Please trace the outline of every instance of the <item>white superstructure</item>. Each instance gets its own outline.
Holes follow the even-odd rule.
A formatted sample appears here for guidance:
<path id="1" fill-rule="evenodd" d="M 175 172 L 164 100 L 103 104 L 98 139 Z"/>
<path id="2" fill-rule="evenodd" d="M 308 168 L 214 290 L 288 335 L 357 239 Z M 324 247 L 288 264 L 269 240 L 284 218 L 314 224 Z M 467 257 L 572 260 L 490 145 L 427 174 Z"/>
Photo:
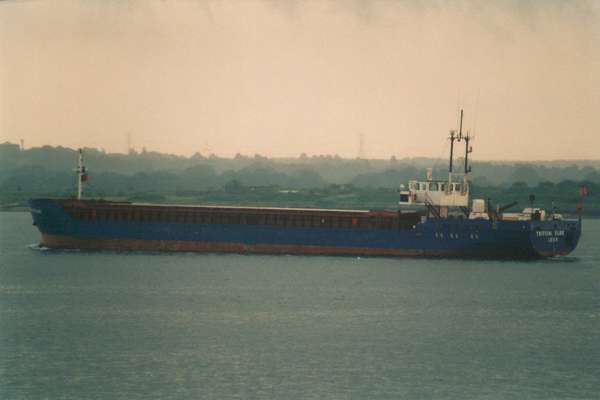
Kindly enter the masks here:
<path id="1" fill-rule="evenodd" d="M 462 128 L 463 114 L 463 109 L 460 112 L 460 123 L 459 132 L 454 131 L 450 131 L 450 159 L 448 175 L 448 180 L 433 179 L 432 169 L 428 170 L 426 181 L 410 180 L 408 186 L 408 190 L 400 190 L 400 205 L 425 205 L 434 210 L 440 216 L 447 216 L 449 207 L 459 207 L 468 209 L 469 205 L 469 183 L 468 176 L 471 170 L 468 164 L 468 155 L 473 151 L 469 144 L 472 138 L 468 133 L 463 136 Z M 458 142 L 465 141 L 464 169 L 463 173 L 453 171 L 454 142 Z"/>
<path id="2" fill-rule="evenodd" d="M 452 182 L 436 180 L 425 181 L 409 180 L 408 190 L 400 191 L 400 204 L 404 204 L 411 205 L 415 204 L 422 205 L 428 204 L 433 206 L 454 207 L 468 207 L 469 203 L 469 189 L 468 182 Z"/>

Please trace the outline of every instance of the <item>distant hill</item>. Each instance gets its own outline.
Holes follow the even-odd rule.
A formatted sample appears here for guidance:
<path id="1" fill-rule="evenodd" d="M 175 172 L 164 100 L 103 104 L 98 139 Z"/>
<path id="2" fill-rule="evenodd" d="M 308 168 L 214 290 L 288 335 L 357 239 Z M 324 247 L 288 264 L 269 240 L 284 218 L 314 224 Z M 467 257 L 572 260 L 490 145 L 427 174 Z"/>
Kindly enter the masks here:
<path id="1" fill-rule="evenodd" d="M 328 155 L 310 156 L 302 155 L 297 158 L 269 158 L 259 155 L 250 156 L 238 155 L 232 158 L 225 158 L 214 155 L 202 155 L 197 153 L 189 157 L 154 152 L 108 153 L 94 148 L 84 148 L 86 166 L 94 173 L 114 173 L 128 175 L 161 171 L 179 174 L 188 169 L 201 166 L 209 168 L 224 179 L 240 179 L 254 185 L 261 174 L 265 173 L 266 182 L 282 184 L 289 180 L 292 185 L 298 184 L 305 186 L 321 177 L 324 184 L 334 183 L 339 184 L 352 183 L 359 186 L 371 186 L 376 185 L 395 187 L 406 179 L 422 177 L 428 167 L 433 167 L 435 175 L 446 176 L 447 160 L 427 158 L 382 159 L 349 159 Z M 476 161 L 472 163 L 473 168 L 472 179 L 494 185 L 509 185 L 519 180 L 531 185 L 546 181 L 559 182 L 566 179 L 600 181 L 600 161 L 563 161 L 518 162 Z M 3 143 L 0 147 L 0 180 L 20 168 L 36 166 L 56 172 L 68 172 L 73 169 L 77 158 L 75 149 L 47 146 L 21 150 L 17 144 Z M 276 173 L 289 175 L 293 178 L 274 177 Z M 306 181 L 309 170 L 312 175 L 312 181 Z M 304 182 L 292 177 L 303 176 Z M 459 158 L 456 165 L 462 166 Z"/>
<path id="2" fill-rule="evenodd" d="M 182 197 L 204 200 L 214 198 L 220 201 L 231 199 L 242 202 L 251 193 L 254 200 L 265 202 L 280 198 L 279 192 L 299 191 L 305 194 L 312 190 L 313 195 L 306 195 L 303 200 L 308 206 L 312 198 L 329 187 L 323 204 L 338 204 L 346 200 L 353 206 L 361 206 L 377 196 L 376 204 L 395 204 L 395 190 L 410 179 L 424 179 L 427 167 L 433 167 L 434 176 L 447 177 L 447 160 L 421 158 L 380 160 L 350 159 L 327 155 L 292 158 L 269 158 L 257 155 L 251 157 L 240 155 L 230 158 L 197 154 L 187 157 L 151 152 L 132 152 L 128 154 L 117 154 L 86 148 L 84 152 L 86 165 L 90 173 L 90 182 L 86 189 L 90 196 L 124 199 Z M 584 183 L 588 185 L 592 196 L 600 191 L 600 161 L 570 162 L 561 161 L 529 162 L 499 162 L 473 161 L 471 179 L 474 193 L 513 201 L 534 192 L 567 206 L 577 201 L 577 187 Z M 75 191 L 75 177 L 73 170 L 78 156 L 75 149 L 47 146 L 22 150 L 16 144 L 0 143 L 0 203 L 4 206 L 18 204 L 22 205 L 27 197 L 44 195 L 69 196 Z M 457 160 L 456 165 L 460 168 L 462 160 Z M 283 196 L 289 200 L 294 196 Z"/>

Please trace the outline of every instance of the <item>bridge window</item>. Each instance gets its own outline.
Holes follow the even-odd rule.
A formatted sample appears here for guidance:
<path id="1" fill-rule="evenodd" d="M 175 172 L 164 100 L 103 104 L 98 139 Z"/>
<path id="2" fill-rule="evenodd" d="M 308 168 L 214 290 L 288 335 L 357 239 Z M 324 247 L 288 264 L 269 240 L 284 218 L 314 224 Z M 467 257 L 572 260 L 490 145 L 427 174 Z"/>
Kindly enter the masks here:
<path id="1" fill-rule="evenodd" d="M 433 182 L 429 184 L 429 190 L 432 191 L 438 191 L 439 189 L 438 184 L 437 182 Z"/>
<path id="2" fill-rule="evenodd" d="M 456 192 L 461 191 L 461 184 L 459 183 L 455 184 L 454 183 L 455 189 Z"/>

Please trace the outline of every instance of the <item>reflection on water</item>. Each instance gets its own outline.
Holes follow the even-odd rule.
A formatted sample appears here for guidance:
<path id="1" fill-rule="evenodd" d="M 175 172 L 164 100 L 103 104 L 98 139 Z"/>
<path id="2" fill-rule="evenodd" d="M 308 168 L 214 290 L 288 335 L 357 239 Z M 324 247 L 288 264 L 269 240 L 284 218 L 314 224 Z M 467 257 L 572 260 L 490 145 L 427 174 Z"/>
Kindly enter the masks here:
<path id="1" fill-rule="evenodd" d="M 203 398 L 367 398 L 371 399 L 412 398 L 516 398 L 595 398 L 599 392 L 600 348 L 597 340 L 600 318 L 600 221 L 586 221 L 580 246 L 572 256 L 531 262 L 333 257 L 265 256 L 55 251 L 29 245 L 39 238 L 27 214 L 0 212 L 0 399 L 64 398 L 120 398 L 124 399 Z"/>

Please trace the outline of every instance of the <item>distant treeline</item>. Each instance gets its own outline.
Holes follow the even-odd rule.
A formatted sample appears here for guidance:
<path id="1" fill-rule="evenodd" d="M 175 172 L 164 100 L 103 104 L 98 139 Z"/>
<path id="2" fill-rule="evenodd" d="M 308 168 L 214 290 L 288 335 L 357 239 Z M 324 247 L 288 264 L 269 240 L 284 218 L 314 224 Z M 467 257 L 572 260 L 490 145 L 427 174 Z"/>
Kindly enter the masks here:
<path id="1" fill-rule="evenodd" d="M 164 201 L 240 202 L 261 204 L 308 206 L 393 207 L 397 199 L 397 187 L 411 179 L 424 179 L 427 167 L 434 166 L 434 175 L 446 177 L 447 161 L 432 159 L 399 159 L 379 160 L 345 159 L 335 156 L 301 156 L 297 158 L 275 159 L 258 155 L 251 157 L 239 155 L 229 158 L 196 154 L 190 157 L 177 156 L 151 152 L 112 154 L 95 149 L 85 149 L 84 154 L 90 177 L 86 192 L 92 197 Z M 530 193 L 535 193 L 542 205 L 549 206 L 545 201 L 553 201 L 558 208 L 566 210 L 575 206 L 579 186 L 586 184 L 589 190 L 588 211 L 600 214 L 600 162 L 587 162 L 581 165 L 558 162 L 546 162 L 542 164 L 481 162 L 472 164 L 473 194 L 484 198 L 490 197 L 499 202 L 518 200 L 525 201 Z M 76 150 L 60 147 L 45 147 L 22 150 L 16 144 L 0 143 L 0 202 L 4 208 L 23 204 L 26 198 L 33 196 L 71 196 L 75 190 L 75 177 L 73 171 L 77 157 Z"/>

